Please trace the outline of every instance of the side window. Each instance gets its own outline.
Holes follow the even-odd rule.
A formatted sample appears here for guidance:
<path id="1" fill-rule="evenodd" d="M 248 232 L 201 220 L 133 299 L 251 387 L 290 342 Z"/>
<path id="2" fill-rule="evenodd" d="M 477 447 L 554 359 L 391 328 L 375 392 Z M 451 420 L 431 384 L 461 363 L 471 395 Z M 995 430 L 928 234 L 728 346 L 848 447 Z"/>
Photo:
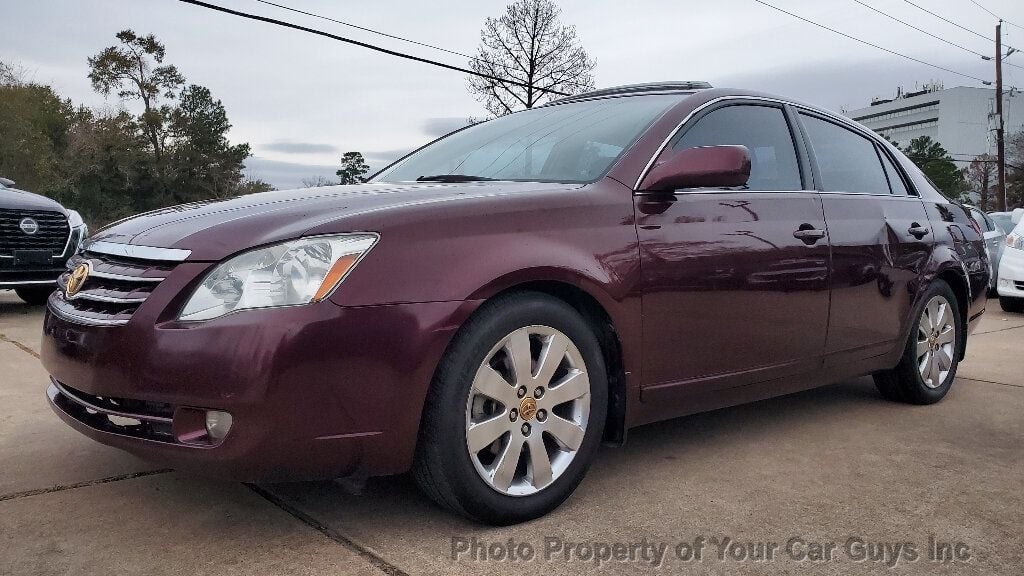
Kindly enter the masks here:
<path id="1" fill-rule="evenodd" d="M 781 108 L 756 105 L 732 105 L 714 110 L 698 120 L 696 124 L 685 131 L 672 145 L 673 150 L 704 146 L 725 145 L 742 145 L 747 147 L 751 156 L 751 175 L 747 185 L 750 190 L 802 190 L 802 185 L 795 147 L 787 120 Z"/>
<path id="2" fill-rule="evenodd" d="M 874 142 L 852 131 L 831 122 L 801 113 L 800 115 L 807 132 L 818 168 L 823 191 L 862 193 L 885 195 L 891 194 Z"/>
<path id="3" fill-rule="evenodd" d="M 880 153 L 885 171 L 889 181 L 892 193 L 896 195 L 903 196 L 912 195 L 907 187 L 903 178 L 888 156 L 883 153 Z"/>

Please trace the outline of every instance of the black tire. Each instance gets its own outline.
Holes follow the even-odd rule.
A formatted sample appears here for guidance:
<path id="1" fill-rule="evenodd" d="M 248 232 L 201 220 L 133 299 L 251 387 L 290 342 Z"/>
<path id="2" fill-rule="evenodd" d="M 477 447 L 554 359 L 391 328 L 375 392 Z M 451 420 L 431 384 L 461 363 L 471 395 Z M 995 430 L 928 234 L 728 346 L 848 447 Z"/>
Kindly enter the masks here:
<path id="1" fill-rule="evenodd" d="M 33 305 L 42 305 L 46 303 L 50 294 L 55 291 L 56 286 L 38 286 L 16 288 L 15 291 L 19 298 L 28 304 Z"/>
<path id="2" fill-rule="evenodd" d="M 935 280 L 928 289 L 914 311 L 912 326 L 899 363 L 894 369 L 878 372 L 873 375 L 876 386 L 883 397 L 895 401 L 921 405 L 933 404 L 941 400 L 948 392 L 955 378 L 959 360 L 959 352 L 963 349 L 966 333 L 962 316 L 956 296 L 948 284 L 941 280 Z M 929 387 L 919 371 L 917 349 L 919 331 L 918 327 L 928 303 L 936 296 L 944 297 L 951 306 L 954 333 L 956 338 L 951 361 L 951 366 L 941 384 L 935 387 Z"/>
<path id="3" fill-rule="evenodd" d="M 607 376 L 601 348 L 593 329 L 577 311 L 563 301 L 542 293 L 522 292 L 499 297 L 483 305 L 460 330 L 449 347 L 437 370 L 426 400 L 414 468 L 415 479 L 423 491 L 439 504 L 477 521 L 493 525 L 507 525 L 534 519 L 553 510 L 569 497 L 582 479 L 600 444 L 607 410 Z M 488 353 L 508 335 L 519 328 L 538 325 L 554 328 L 569 338 L 578 350 L 585 364 L 590 383 L 590 409 L 588 422 L 578 451 L 563 472 L 539 492 L 523 496 L 509 496 L 490 486 L 478 473 L 467 448 L 466 413 L 474 376 Z"/>
<path id="4" fill-rule="evenodd" d="M 1024 313 L 1024 298 L 1000 296 L 999 299 L 1000 306 L 1003 311 L 1011 313 Z"/>

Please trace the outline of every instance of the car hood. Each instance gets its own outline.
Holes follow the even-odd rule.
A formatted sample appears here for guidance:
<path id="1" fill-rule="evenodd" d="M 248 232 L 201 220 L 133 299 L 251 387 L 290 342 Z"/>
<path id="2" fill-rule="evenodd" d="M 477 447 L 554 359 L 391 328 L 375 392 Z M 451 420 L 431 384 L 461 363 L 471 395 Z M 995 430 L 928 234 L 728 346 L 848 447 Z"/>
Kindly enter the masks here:
<path id="1" fill-rule="evenodd" d="M 114 223 L 98 231 L 90 240 L 145 246 L 191 250 L 190 261 L 214 261 L 251 247 L 299 237 L 307 233 L 336 233 L 354 231 L 381 231 L 376 229 L 360 228 L 359 216 L 373 213 L 373 222 L 386 222 L 387 211 L 416 210 L 418 206 L 443 202 L 467 202 L 538 190 L 579 187 L 575 185 L 529 182 L 473 182 L 454 184 L 428 183 L 375 183 L 267 192 L 226 199 L 201 202 L 160 209 Z"/>
<path id="2" fill-rule="evenodd" d="M 57 202 L 44 196 L 21 190 L 12 188 L 0 188 L 0 209 L 36 210 L 51 211 L 66 213 L 63 207 Z"/>

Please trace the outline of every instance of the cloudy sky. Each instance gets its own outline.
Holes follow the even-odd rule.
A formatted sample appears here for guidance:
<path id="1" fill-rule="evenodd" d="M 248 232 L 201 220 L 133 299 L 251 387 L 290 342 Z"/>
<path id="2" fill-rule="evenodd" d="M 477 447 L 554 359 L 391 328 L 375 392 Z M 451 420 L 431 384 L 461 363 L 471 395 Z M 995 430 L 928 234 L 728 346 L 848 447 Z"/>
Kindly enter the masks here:
<path id="1" fill-rule="evenodd" d="M 485 111 L 467 92 L 462 74 L 400 59 L 313 35 L 218 13 L 172 0 L 1 0 L 4 31 L 0 32 L 0 60 L 23 65 L 37 82 L 48 83 L 76 102 L 98 107 L 119 105 L 93 92 L 88 81 L 86 58 L 113 43 L 116 31 L 126 28 L 155 35 L 167 45 L 167 58 L 192 82 L 209 87 L 225 104 L 232 124 L 231 140 L 249 142 L 255 155 L 247 163 L 250 173 L 281 187 L 297 187 L 304 177 L 332 175 L 343 151 L 361 150 L 375 168 Z M 834 109 L 862 107 L 874 96 L 891 96 L 899 85 L 909 88 L 935 79 L 950 87 L 980 85 L 976 81 L 899 58 L 820 29 L 750 0 L 559 0 L 565 23 L 575 25 L 584 46 L 597 61 L 596 80 L 598 87 L 659 80 L 698 79 L 720 86 L 751 88 L 782 94 Z M 505 0 L 392 1 L 275 0 L 289 6 L 464 53 L 474 52 L 484 18 L 502 13 Z M 874 43 L 981 79 L 993 77 L 992 64 L 892 21 L 851 0 L 769 0 L 777 6 Z M 223 6 L 285 20 L 386 47 L 465 66 L 462 58 L 264 5 L 254 0 L 208 0 Z M 971 50 L 987 54 L 995 50 L 991 43 L 918 10 L 903 0 L 861 0 Z M 967 0 L 914 0 L 917 4 L 993 38 L 995 19 Z M 1018 0 L 979 0 L 986 8 L 1024 26 L 1024 4 Z M 1024 48 L 1024 29 L 1007 26 L 1004 41 Z M 1024 69 L 1005 67 L 1007 83 L 1024 87 Z M 1024 52 L 1008 60 L 1024 67 Z"/>

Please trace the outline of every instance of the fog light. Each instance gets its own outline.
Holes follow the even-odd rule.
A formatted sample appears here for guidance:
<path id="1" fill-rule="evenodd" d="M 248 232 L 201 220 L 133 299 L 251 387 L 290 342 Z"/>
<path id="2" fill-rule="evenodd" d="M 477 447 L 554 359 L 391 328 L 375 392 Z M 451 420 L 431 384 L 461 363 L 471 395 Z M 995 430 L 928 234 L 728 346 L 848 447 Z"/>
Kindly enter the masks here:
<path id="1" fill-rule="evenodd" d="M 999 280 L 999 285 L 1005 286 L 1009 287 L 1012 283 L 1011 279 L 1001 278 Z"/>
<path id="2" fill-rule="evenodd" d="M 221 440 L 227 435 L 232 425 L 232 417 L 230 413 L 222 411 L 206 411 L 206 430 L 209 437 L 215 440 Z"/>

